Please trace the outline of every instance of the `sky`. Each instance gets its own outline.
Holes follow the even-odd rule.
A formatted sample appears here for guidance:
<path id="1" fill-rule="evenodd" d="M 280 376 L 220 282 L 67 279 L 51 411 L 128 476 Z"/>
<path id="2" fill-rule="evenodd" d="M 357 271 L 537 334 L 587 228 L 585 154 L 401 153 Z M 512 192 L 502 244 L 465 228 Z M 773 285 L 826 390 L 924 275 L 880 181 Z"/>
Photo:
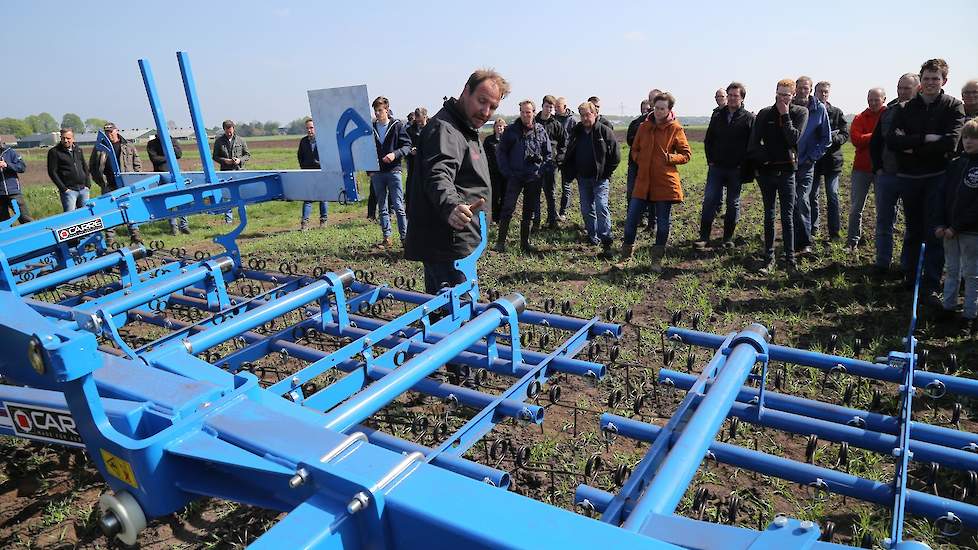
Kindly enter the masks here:
<path id="1" fill-rule="evenodd" d="M 864 2 L 826 0 L 819 2 L 710 2 L 690 0 L 680 2 L 594 1 L 472 3 L 439 1 L 392 2 L 262 1 L 211 2 L 175 0 L 164 2 L 113 2 L 110 9 L 95 9 L 95 3 L 36 0 L 4 3 L 0 43 L 6 58 L 0 104 L 0 117 L 21 117 L 46 111 L 60 121 L 65 112 L 112 120 L 122 127 L 150 127 L 152 119 L 136 60 L 144 58 L 151 62 L 167 118 L 184 127 L 190 123 L 175 56 L 178 49 L 190 54 L 205 122 L 210 128 L 225 119 L 287 122 L 309 113 L 306 90 L 366 83 L 370 97 L 385 95 L 398 118 L 420 105 L 435 113 L 446 95 L 457 96 L 471 71 L 480 67 L 494 67 L 512 83 L 512 93 L 501 104 L 497 114 L 515 115 L 518 101 L 529 97 L 538 103 L 545 93 L 566 97 L 573 108 L 591 95 L 600 96 L 604 114 L 634 114 L 652 87 L 672 92 L 676 99 L 677 116 L 707 116 L 714 106 L 714 91 L 735 79 L 746 84 L 746 106 L 754 111 L 773 103 L 776 80 L 803 75 L 832 82 L 830 102 L 849 114 L 863 110 L 867 89 L 881 85 L 893 99 L 897 78 L 933 56 L 947 59 L 951 70 L 945 90 L 958 98 L 964 81 L 978 77 L 978 2 L 967 0 Z"/>

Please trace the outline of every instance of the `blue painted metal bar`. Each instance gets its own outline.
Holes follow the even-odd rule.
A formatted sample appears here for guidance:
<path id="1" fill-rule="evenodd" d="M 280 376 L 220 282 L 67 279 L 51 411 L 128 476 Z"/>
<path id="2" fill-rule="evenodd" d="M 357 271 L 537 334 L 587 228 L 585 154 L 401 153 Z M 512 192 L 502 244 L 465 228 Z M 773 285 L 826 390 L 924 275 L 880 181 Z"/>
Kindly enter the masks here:
<path id="1" fill-rule="evenodd" d="M 709 447 L 712 457 L 721 463 L 806 485 L 822 481 L 826 490 L 884 506 L 892 504 L 894 490 L 890 485 L 861 478 L 843 472 L 779 457 L 729 444 L 714 442 Z M 978 525 L 978 506 L 973 505 L 916 491 L 910 490 L 907 494 L 908 509 L 912 513 L 932 519 L 938 519 L 950 511 L 956 514 L 968 525 Z M 607 422 L 614 423 L 619 435 L 647 442 L 656 441 L 663 430 L 659 427 L 619 416 L 606 414 L 602 416 L 602 424 Z"/>
<path id="2" fill-rule="evenodd" d="M 727 360 L 716 376 L 715 381 L 700 404 L 679 433 L 679 437 L 663 460 L 654 477 L 621 527 L 637 532 L 650 514 L 673 513 L 705 456 L 705 452 L 721 427 L 727 412 L 734 402 L 737 392 L 746 380 L 754 364 L 766 353 L 768 334 L 763 326 L 755 324 L 737 334 L 728 347 L 729 353 Z"/>
<path id="3" fill-rule="evenodd" d="M 196 90 L 195 82 L 189 57 L 185 51 L 176 53 L 194 130 L 199 154 L 202 164 L 205 181 L 209 183 L 217 183 L 218 179 L 213 163 L 205 126 Z M 171 174 L 176 182 L 180 173 L 175 173 L 171 168 Z"/>
<path id="4" fill-rule="evenodd" d="M 173 184 L 178 188 L 182 187 L 184 184 L 179 165 L 173 148 L 168 126 L 168 122 L 158 95 L 150 61 L 141 58 L 138 62 L 144 85 L 153 115 L 157 131 L 157 136 L 163 148 L 164 155 L 168 163 Z"/>
<path id="5" fill-rule="evenodd" d="M 505 318 L 504 309 L 493 308 L 474 318 L 453 334 L 453 338 L 444 340 L 434 345 L 425 353 L 413 358 L 390 374 L 355 396 L 343 405 L 326 414 L 325 426 L 329 428 L 344 431 L 361 422 L 382 408 L 421 379 L 443 366 L 463 349 L 497 329 Z M 515 305 L 523 301 L 518 295 L 505 298 Z"/>
<path id="6" fill-rule="evenodd" d="M 895 435 L 899 433 L 899 422 L 896 417 L 865 411 L 768 391 L 765 399 L 766 409 L 771 409 L 845 425 L 861 427 L 868 431 Z M 978 434 L 943 427 L 916 421 L 912 423 L 911 435 L 913 440 L 971 452 L 978 452 Z M 689 390 L 698 378 L 696 376 L 667 369 L 660 369 L 658 376 L 659 383 L 667 382 L 679 389 Z M 750 403 L 758 397 L 758 390 L 751 388 L 743 387 L 737 397 L 737 402 Z"/>
<path id="7" fill-rule="evenodd" d="M 101 271 L 114 267 L 125 262 L 125 256 L 123 252 L 117 251 L 99 257 L 84 263 L 58 270 L 43 276 L 26 281 L 17 285 L 15 290 L 21 295 L 28 295 Z M 129 249 L 134 258 L 139 259 L 146 255 L 146 250 L 143 246 L 139 245 Z"/>
<path id="8" fill-rule="evenodd" d="M 653 443 L 627 480 L 619 493 L 608 506 L 601 517 L 601 521 L 614 525 L 620 524 L 626 516 L 625 511 L 630 509 L 639 498 L 664 458 L 668 450 L 668 438 L 659 438 L 658 442 Z M 687 395 L 678 406 L 663 430 L 670 434 L 678 430 L 694 410 L 692 395 Z M 728 356 L 718 349 L 705 367 L 694 387 L 699 391 L 705 387 L 707 380 L 711 377 L 725 364 Z M 724 342 L 723 350 L 728 347 L 736 333 L 731 333 Z M 609 425 L 606 430 L 611 431 Z"/>
<path id="9" fill-rule="evenodd" d="M 829 370 L 842 366 L 848 374 L 896 383 L 902 383 L 902 371 L 883 365 L 859 360 L 781 346 L 773 345 L 769 348 L 770 360 L 817 368 L 823 370 Z M 944 386 L 949 393 L 978 397 L 978 380 L 965 378 L 918 370 L 914 376 L 914 387 L 924 388 L 931 384 L 939 383 Z M 674 327 L 670 327 L 667 331 L 668 337 L 692 345 L 716 349 L 722 344 L 723 337 L 718 335 Z"/>

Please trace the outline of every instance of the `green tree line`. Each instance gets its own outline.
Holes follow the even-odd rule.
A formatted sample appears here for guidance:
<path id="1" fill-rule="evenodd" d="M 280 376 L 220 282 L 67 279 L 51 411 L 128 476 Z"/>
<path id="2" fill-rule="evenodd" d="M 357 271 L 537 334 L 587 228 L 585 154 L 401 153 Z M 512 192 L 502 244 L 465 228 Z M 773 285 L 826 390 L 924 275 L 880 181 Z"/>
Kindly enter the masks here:
<path id="1" fill-rule="evenodd" d="M 34 115 L 30 115 L 22 119 L 12 118 L 13 117 L 0 118 L 0 134 L 12 134 L 19 138 L 38 133 L 56 132 L 61 128 L 71 128 L 77 132 L 94 131 L 101 128 L 105 123 L 105 119 L 93 117 L 84 120 L 78 115 L 74 113 L 67 113 L 63 116 L 60 125 L 50 113 L 44 112 Z"/>

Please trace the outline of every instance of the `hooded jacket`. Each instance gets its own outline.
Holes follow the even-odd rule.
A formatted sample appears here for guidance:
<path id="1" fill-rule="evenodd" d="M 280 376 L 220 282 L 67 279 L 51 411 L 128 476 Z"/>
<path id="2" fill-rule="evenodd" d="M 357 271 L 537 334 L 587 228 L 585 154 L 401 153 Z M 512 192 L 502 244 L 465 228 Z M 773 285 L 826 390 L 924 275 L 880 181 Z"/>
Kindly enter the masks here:
<path id="1" fill-rule="evenodd" d="M 468 120 L 460 110 L 456 99 L 452 98 L 445 102 L 443 107 L 422 130 L 415 159 L 415 172 L 412 176 L 413 183 L 408 188 L 407 214 L 409 222 L 405 244 L 405 259 L 419 261 L 444 262 L 459 259 L 471 253 L 482 239 L 478 216 L 460 231 L 455 229 L 447 222 L 451 213 L 458 204 L 470 204 L 480 198 L 491 204 L 490 176 L 485 153 L 479 138 L 478 129 L 472 128 Z"/>
<path id="2" fill-rule="evenodd" d="M 84 153 L 82 148 L 76 144 L 69 150 L 60 143 L 49 149 L 47 157 L 47 168 L 49 177 L 61 193 L 68 188 L 76 191 L 90 186 L 88 166 L 84 158 Z"/>
<path id="3" fill-rule="evenodd" d="M 534 122 L 532 128 L 528 129 L 520 119 L 518 119 L 504 130 L 497 148 L 497 162 L 501 173 L 510 181 L 527 181 L 541 178 L 543 171 L 548 170 L 552 171 L 555 167 L 552 146 L 548 135 L 542 124 Z"/>
<path id="4" fill-rule="evenodd" d="M 8 165 L 4 168 L 0 169 L 0 195 L 8 196 L 21 193 L 21 188 L 18 174 L 26 172 L 26 164 L 20 154 L 12 148 L 0 144 L 0 160 L 2 160 Z"/>
<path id="5" fill-rule="evenodd" d="M 964 232 L 974 233 L 978 231 L 978 154 L 963 154 L 951 162 L 947 167 L 944 189 L 945 197 L 944 208 L 937 212 L 933 223 L 935 227 L 950 227 L 959 233 Z"/>
<path id="6" fill-rule="evenodd" d="M 563 165 L 566 149 L 567 135 L 561 123 L 552 115 L 546 119 L 541 118 L 541 113 L 537 113 L 534 120 L 543 126 L 547 133 L 550 140 L 554 156 L 554 161 L 558 167 Z"/>
<path id="7" fill-rule="evenodd" d="M 636 135 L 630 155 L 639 164 L 632 196 L 647 201 L 680 202 L 684 200 L 680 177 L 677 166 L 688 163 L 691 157 L 691 150 L 683 128 L 677 120 L 671 120 L 659 125 L 651 120 L 642 123 Z"/>
<path id="8" fill-rule="evenodd" d="M 99 185 L 103 192 L 111 191 L 117 188 L 114 174 L 106 174 L 107 166 L 111 167 L 111 163 L 108 163 L 108 154 L 99 148 L 93 148 L 89 162 L 89 171 L 93 180 Z M 141 172 L 141 162 L 134 146 L 123 137 L 119 136 L 120 144 L 120 152 L 118 158 L 120 172 Z"/>
<path id="9" fill-rule="evenodd" d="M 613 131 L 605 125 L 596 123 L 591 128 L 591 142 L 593 150 L 593 157 L 595 161 L 595 172 L 600 180 L 608 180 L 620 163 L 620 149 Z M 576 160 L 579 153 L 578 146 L 581 137 L 587 129 L 582 124 L 577 124 L 572 130 L 566 154 L 562 173 L 565 181 L 570 181 L 578 178 Z"/>
<path id="10" fill-rule="evenodd" d="M 886 109 L 885 105 L 877 113 L 868 108 L 863 111 L 854 118 L 851 125 L 851 141 L 855 149 L 855 155 L 852 168 L 857 171 L 868 172 L 872 172 L 872 164 L 870 156 L 870 146 L 872 135 L 882 115 Z"/>
<path id="11" fill-rule="evenodd" d="M 911 177 L 921 177 L 939 174 L 945 170 L 955 151 L 965 119 L 963 103 L 958 99 L 942 92 L 930 103 L 925 102 L 920 92 L 895 111 L 893 122 L 885 136 L 887 146 L 895 151 L 899 174 Z M 926 134 L 936 134 L 941 137 L 935 142 L 926 142 Z M 898 135 L 897 130 L 901 130 L 903 135 Z"/>
<path id="12" fill-rule="evenodd" d="M 411 139 L 407 132 L 403 122 L 398 119 L 390 118 L 388 129 L 382 140 L 377 130 L 375 124 L 371 125 L 373 132 L 380 170 L 380 172 L 401 172 L 401 160 L 410 154 L 412 143 Z M 394 153 L 394 161 L 390 163 L 384 163 L 381 159 L 389 153 Z"/>
<path id="13" fill-rule="evenodd" d="M 849 126 L 842 111 L 829 103 L 825 103 L 827 110 L 830 128 L 830 144 L 821 158 L 816 162 L 815 171 L 819 174 L 833 174 L 842 172 L 844 162 L 842 150 L 842 145 L 848 142 L 850 138 Z"/>

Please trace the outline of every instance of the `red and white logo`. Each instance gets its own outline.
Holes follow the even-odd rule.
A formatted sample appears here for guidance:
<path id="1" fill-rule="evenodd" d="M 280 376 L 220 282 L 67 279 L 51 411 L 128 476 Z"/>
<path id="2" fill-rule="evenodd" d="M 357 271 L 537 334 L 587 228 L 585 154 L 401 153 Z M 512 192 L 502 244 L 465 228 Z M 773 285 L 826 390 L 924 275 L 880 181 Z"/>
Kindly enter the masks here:
<path id="1" fill-rule="evenodd" d="M 97 232 L 103 230 L 105 226 L 101 216 L 93 219 L 59 228 L 54 231 L 58 242 L 63 242 L 70 239 L 76 238 Z"/>

